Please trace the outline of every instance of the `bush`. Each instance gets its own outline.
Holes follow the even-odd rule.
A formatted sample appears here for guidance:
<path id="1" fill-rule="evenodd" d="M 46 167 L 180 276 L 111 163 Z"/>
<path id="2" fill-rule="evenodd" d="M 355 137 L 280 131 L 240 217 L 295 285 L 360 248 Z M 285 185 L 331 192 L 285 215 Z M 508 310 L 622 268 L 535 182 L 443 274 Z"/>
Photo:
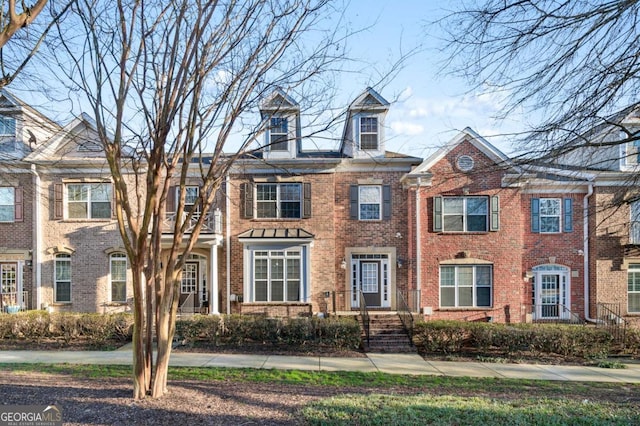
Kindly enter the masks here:
<path id="1" fill-rule="evenodd" d="M 450 354 L 462 352 L 465 347 L 484 352 L 496 350 L 509 355 L 519 354 L 528 351 L 535 356 L 555 354 L 567 357 L 594 358 L 606 357 L 611 349 L 613 338 L 606 330 L 588 327 L 576 326 L 529 324 L 510 325 L 487 323 L 476 323 L 456 321 L 430 321 L 416 324 L 414 332 L 414 342 L 421 351 Z"/>
<path id="2" fill-rule="evenodd" d="M 184 319 L 176 321 L 176 338 L 188 344 L 196 344 L 216 347 L 223 346 L 234 348 L 239 348 L 245 346 L 256 346 L 276 348 L 283 347 L 298 349 L 309 349 L 321 347 L 330 347 L 338 349 L 354 349 L 360 346 L 360 329 L 359 324 L 351 319 L 332 318 L 328 319 L 312 318 L 269 318 L 262 316 L 242 316 L 238 315 L 198 316 L 188 319 Z"/>

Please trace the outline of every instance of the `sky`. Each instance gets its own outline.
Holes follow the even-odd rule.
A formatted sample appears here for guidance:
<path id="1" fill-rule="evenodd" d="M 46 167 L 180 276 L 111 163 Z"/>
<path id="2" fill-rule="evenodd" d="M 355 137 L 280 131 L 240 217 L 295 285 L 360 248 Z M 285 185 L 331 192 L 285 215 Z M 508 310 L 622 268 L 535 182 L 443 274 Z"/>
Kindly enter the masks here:
<path id="1" fill-rule="evenodd" d="M 430 24 L 446 14 L 447 2 L 428 0 L 369 1 L 363 0 L 352 0 L 345 11 L 354 28 L 370 27 L 349 40 L 352 54 L 362 61 L 377 65 L 381 69 L 401 56 L 401 52 L 420 46 L 420 51 L 408 59 L 393 80 L 379 90 L 380 94 L 392 103 L 386 121 L 387 150 L 399 152 L 424 158 L 436 148 L 451 140 L 460 130 L 470 127 L 506 153 L 512 151 L 508 140 L 500 135 L 521 129 L 517 119 L 504 121 L 494 119 L 503 105 L 503 95 L 486 92 L 472 91 L 469 82 L 454 77 L 441 70 L 446 53 L 440 51 L 444 44 L 439 26 Z M 345 82 L 344 93 L 351 94 L 360 92 L 375 79 L 375 75 L 363 75 Z"/>
<path id="2" fill-rule="evenodd" d="M 448 12 L 444 10 L 450 3 L 433 0 L 344 0 L 346 7 L 344 11 L 345 28 L 358 31 L 347 40 L 348 57 L 360 71 L 356 73 L 346 73 L 337 77 L 338 95 L 331 101 L 336 109 L 345 108 L 368 86 L 372 86 L 385 98 L 392 103 L 385 122 L 386 149 L 418 157 L 426 158 L 430 153 L 450 140 L 461 130 L 468 126 L 506 153 L 511 151 L 507 138 L 498 135 L 519 130 L 521 125 L 517 119 L 503 122 L 494 119 L 503 104 L 502 95 L 471 90 L 468 82 L 452 76 L 441 70 L 446 55 L 439 51 L 445 45 L 438 25 L 429 25 Z M 395 62 L 412 49 L 420 49 L 404 62 L 394 77 L 380 86 L 376 84 L 382 74 L 388 71 Z M 34 100 L 35 91 L 23 91 L 9 87 L 18 97 L 37 107 L 50 102 Z M 338 136 L 333 138 L 333 143 L 312 141 L 302 145 L 306 148 L 337 148 L 337 142 L 343 123 L 339 123 Z M 71 120 L 67 117 L 49 113 L 49 117 L 65 123 Z M 78 110 L 71 113 L 78 115 L 84 111 Z"/>

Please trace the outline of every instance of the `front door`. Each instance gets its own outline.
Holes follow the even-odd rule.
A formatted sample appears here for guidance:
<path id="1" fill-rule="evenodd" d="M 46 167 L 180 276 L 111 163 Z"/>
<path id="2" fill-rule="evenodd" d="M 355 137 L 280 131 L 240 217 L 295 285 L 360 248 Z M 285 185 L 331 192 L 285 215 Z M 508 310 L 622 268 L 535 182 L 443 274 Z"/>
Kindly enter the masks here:
<path id="1" fill-rule="evenodd" d="M 360 261 L 360 286 L 367 306 L 373 307 L 377 307 L 381 306 L 380 271 L 380 261 Z"/>
<path id="2" fill-rule="evenodd" d="M 386 308 L 390 307 L 390 285 L 389 262 L 387 254 L 352 254 L 351 259 L 351 308 L 360 308 L 360 292 L 362 292 L 367 307 L 378 308 Z"/>
<path id="3" fill-rule="evenodd" d="M 569 268 L 559 265 L 541 265 L 533 268 L 533 286 L 532 290 L 533 294 L 534 318 L 539 320 L 550 319 L 565 319 L 569 318 L 571 314 L 569 310 L 570 302 L 570 272 Z"/>
<path id="4" fill-rule="evenodd" d="M 180 307 L 182 312 L 189 313 L 196 312 L 196 308 L 199 308 L 198 286 L 199 276 L 199 262 L 186 262 L 183 269 L 182 275 L 181 288 Z"/>
<path id="5" fill-rule="evenodd" d="M 10 305 L 19 305 L 17 287 L 17 263 L 0 263 L 0 289 L 2 309 Z"/>
<path id="6" fill-rule="evenodd" d="M 560 293 L 560 275 L 551 275 L 543 274 L 541 277 L 540 301 L 541 309 L 541 318 L 559 318 Z"/>

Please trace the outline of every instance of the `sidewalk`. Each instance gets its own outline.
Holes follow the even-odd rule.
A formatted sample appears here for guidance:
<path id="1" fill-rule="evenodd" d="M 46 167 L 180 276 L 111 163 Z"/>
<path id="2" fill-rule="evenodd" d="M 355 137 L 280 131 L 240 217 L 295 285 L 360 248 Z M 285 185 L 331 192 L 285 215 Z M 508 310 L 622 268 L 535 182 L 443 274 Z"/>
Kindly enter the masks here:
<path id="1" fill-rule="evenodd" d="M 595 367 L 529 364 L 508 364 L 469 362 L 436 361 L 426 360 L 416 354 L 390 354 L 368 353 L 366 358 L 343 358 L 311 356 L 288 356 L 243 354 L 190 353 L 172 353 L 170 364 L 174 366 L 255 368 L 260 369 L 291 369 L 313 371 L 350 371 L 461 377 L 519 378 L 523 379 L 542 380 L 632 383 L 640 383 L 640 364 L 627 364 L 627 369 L 608 369 Z M 128 365 L 132 364 L 132 352 L 129 348 L 115 351 L 0 351 L 0 363 L 39 363 L 56 364 L 60 363 L 81 364 L 107 364 Z"/>

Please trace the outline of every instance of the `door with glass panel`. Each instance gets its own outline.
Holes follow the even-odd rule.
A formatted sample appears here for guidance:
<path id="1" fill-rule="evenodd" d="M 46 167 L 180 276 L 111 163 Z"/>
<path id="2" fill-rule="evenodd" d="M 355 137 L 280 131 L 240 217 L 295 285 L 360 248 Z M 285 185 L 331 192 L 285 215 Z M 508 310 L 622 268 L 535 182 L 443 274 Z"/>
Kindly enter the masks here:
<path id="1" fill-rule="evenodd" d="M 19 304 L 17 289 L 17 263 L 0 263 L 0 293 L 2 306 L 2 310 L 5 311 L 7 306 L 15 306 Z"/>
<path id="2" fill-rule="evenodd" d="M 183 268 L 181 284 L 180 307 L 182 312 L 189 313 L 194 313 L 199 306 L 198 292 L 199 288 L 198 284 L 199 278 L 199 262 L 186 262 Z"/>

